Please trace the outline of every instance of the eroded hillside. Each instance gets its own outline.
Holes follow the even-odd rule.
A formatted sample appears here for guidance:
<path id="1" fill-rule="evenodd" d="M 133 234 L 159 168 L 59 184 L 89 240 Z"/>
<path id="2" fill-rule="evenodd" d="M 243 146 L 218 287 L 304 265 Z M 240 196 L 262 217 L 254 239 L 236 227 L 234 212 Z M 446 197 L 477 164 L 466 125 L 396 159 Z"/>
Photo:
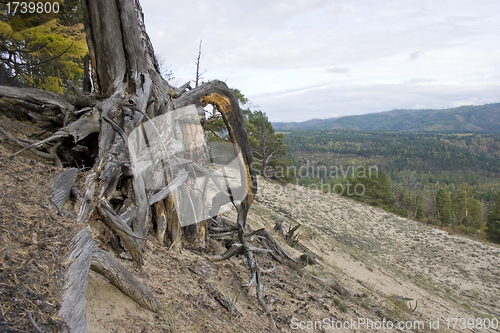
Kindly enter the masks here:
<path id="1" fill-rule="evenodd" d="M 291 332 L 316 325 L 310 332 L 328 331 L 332 321 L 355 323 L 356 332 L 372 332 L 377 330 L 358 323 L 371 321 L 375 323 L 400 322 L 413 324 L 424 323 L 424 327 L 407 329 L 407 332 L 437 331 L 429 329 L 429 320 L 440 320 L 440 331 L 446 332 L 446 318 L 498 318 L 500 257 L 499 247 L 446 233 L 342 197 L 313 192 L 289 185 L 285 188 L 280 184 L 259 179 L 259 192 L 248 218 L 251 229 L 266 228 L 288 253 L 297 258 L 306 250 L 315 253 L 320 264 L 306 267 L 298 271 L 277 262 L 266 252 L 258 252 L 256 257 L 260 267 L 268 272 L 263 274 L 265 300 L 281 332 Z M 145 264 L 140 270 L 135 268 L 126 252 L 116 255 L 122 263 L 150 288 L 165 306 L 166 311 L 157 314 L 144 310 L 99 275 L 92 272 L 88 288 L 87 319 L 89 332 L 274 332 L 269 318 L 257 300 L 255 288 L 243 286 L 251 280 L 248 265 L 242 256 L 219 262 L 213 261 L 213 256 L 226 251 L 221 242 L 212 241 L 208 250 L 197 248 L 184 248 L 181 253 L 173 252 L 150 236 L 145 253 Z M 74 234 L 76 229 L 70 217 L 62 219 L 43 200 L 49 180 L 63 169 L 47 168 L 32 156 L 8 158 L 11 147 L 2 144 L 3 188 L 10 191 L 2 197 L 3 234 L 11 241 L 1 244 L 2 330 L 36 331 L 27 315 L 29 310 L 35 323 L 46 331 L 58 332 L 60 327 L 55 318 L 59 304 L 57 299 L 61 282 L 44 285 L 45 294 L 32 292 L 39 289 L 38 280 L 30 277 L 45 269 L 44 262 L 28 259 L 46 256 L 54 267 L 63 267 L 65 250 L 60 243 L 62 226 Z M 311 276 L 336 279 L 352 292 L 365 293 L 367 297 L 343 298 L 334 291 L 317 283 Z M 300 223 L 299 245 L 291 248 L 273 228 L 278 221 L 286 227 Z M 28 205 L 35 210 L 23 220 L 16 220 L 7 208 L 25 209 Z M 22 277 L 14 275 L 13 259 L 29 264 Z M 21 221 L 23 229 L 34 231 L 14 238 L 10 233 Z M 95 231 L 95 237 L 102 247 L 109 246 L 105 235 Z M 228 299 L 235 309 L 231 314 L 219 301 L 221 297 Z M 58 270 L 47 276 L 48 281 L 60 278 L 62 272 Z M 20 302 L 13 290 L 27 296 Z M 27 293 L 23 293 L 19 288 L 21 280 Z M 227 216 L 234 219 L 236 214 L 230 211 Z M 58 250 L 54 252 L 46 250 L 56 246 Z M 15 188 L 28 190 L 14 192 Z"/>

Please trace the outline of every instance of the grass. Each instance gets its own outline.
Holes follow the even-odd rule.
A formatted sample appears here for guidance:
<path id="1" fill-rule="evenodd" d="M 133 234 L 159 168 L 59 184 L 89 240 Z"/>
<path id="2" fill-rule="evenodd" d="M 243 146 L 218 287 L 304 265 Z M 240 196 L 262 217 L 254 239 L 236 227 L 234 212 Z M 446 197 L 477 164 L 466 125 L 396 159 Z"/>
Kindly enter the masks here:
<path id="1" fill-rule="evenodd" d="M 235 310 L 235 306 L 238 300 L 241 293 L 239 290 L 238 292 L 234 293 L 232 297 L 229 296 L 229 294 L 225 296 L 228 302 L 231 322 L 233 322 L 233 320 L 237 317 L 234 317 L 233 312 Z"/>
<path id="2" fill-rule="evenodd" d="M 346 305 L 339 299 L 335 297 L 331 296 L 332 299 L 336 306 L 344 313 L 348 311 L 348 309 Z"/>
<path id="3" fill-rule="evenodd" d="M 190 270 L 189 269 L 187 264 L 185 264 L 185 267 L 190 279 L 193 283 L 196 283 Z"/>
<path id="4" fill-rule="evenodd" d="M 308 226 L 304 225 L 301 226 L 302 231 L 305 236 L 305 238 L 309 240 L 313 240 L 319 237 L 320 235 L 320 233 L 316 230 Z"/>
<path id="5" fill-rule="evenodd" d="M 164 325 L 156 325 L 154 326 L 161 327 L 165 327 L 169 329 L 170 333 L 175 333 L 176 331 L 176 325 L 175 327 L 177 310 L 174 303 L 172 303 L 167 307 L 165 307 L 165 311 L 162 317 L 165 323 Z"/>
<path id="6" fill-rule="evenodd" d="M 370 309 L 370 305 L 366 299 L 363 299 L 363 300 L 360 305 L 362 307 L 368 310 Z"/>

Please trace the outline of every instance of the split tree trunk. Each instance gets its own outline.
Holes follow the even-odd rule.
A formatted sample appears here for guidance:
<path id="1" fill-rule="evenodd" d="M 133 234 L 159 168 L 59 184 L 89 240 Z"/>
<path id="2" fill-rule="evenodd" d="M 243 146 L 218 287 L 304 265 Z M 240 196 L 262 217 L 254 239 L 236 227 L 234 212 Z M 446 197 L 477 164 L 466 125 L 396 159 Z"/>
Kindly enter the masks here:
<path id="1" fill-rule="evenodd" d="M 64 137 L 72 136 L 79 150 L 86 150 L 88 155 L 95 154 L 95 158 L 81 161 L 80 165 L 92 163 L 91 170 L 86 174 L 84 193 L 77 205 L 77 221 L 91 225 L 97 219 L 102 220 L 118 235 L 136 263 L 140 266 L 148 234 L 156 224 L 156 238 L 163 243 L 165 234 L 169 235 L 174 248 L 180 248 L 182 242 L 194 242 L 205 247 L 206 222 L 197 220 L 182 229 L 172 200 L 175 193 L 167 194 L 170 186 L 178 186 L 181 181 L 179 175 L 170 183 L 162 184 L 165 195 L 155 201 L 154 197 L 163 194 L 146 188 L 147 179 L 134 171 L 131 161 L 128 138 L 135 129 L 143 128 L 145 123 L 154 118 L 192 104 L 199 110 L 210 104 L 222 114 L 242 170 L 242 186 L 237 191 L 247 194 L 237 207 L 239 228 L 242 236 L 246 226 L 246 216 L 256 191 L 256 178 L 252 168 L 252 158 L 243 116 L 235 94 L 222 81 L 212 81 L 191 91 L 170 86 L 161 76 L 158 63 L 144 25 L 142 10 L 138 0 L 81 0 L 90 58 L 93 93 L 87 96 L 80 93 L 78 98 L 30 89 L 0 87 L 0 107 L 16 117 L 50 123 L 54 132 L 50 138 L 34 143 L 20 141 L 0 128 L 3 134 L 11 141 L 42 156 L 53 158 L 56 164 L 67 166 L 77 159 L 75 145 Z M 86 277 L 90 268 L 104 275 L 120 289 L 148 308 L 158 311 L 160 306 L 141 284 L 126 273 L 117 262 L 97 248 L 91 238 L 76 237 L 72 248 L 88 251 L 74 250 L 72 254 L 61 316 L 69 321 L 71 332 L 85 332 L 85 319 Z M 182 157 L 205 169 L 209 161 L 208 147 L 202 127 L 184 123 L 181 128 L 186 154 Z M 217 216 L 221 206 L 227 202 L 227 195 L 218 195 L 210 212 L 212 216 Z M 187 186 L 203 187 L 204 177 L 188 180 Z M 89 80 L 86 80 L 85 91 L 89 90 Z M 48 153 L 37 150 L 43 145 Z M 89 242 L 79 244 L 84 238 Z M 65 157 L 60 161 L 61 153 Z"/>
<path id="2" fill-rule="evenodd" d="M 143 122 L 189 104 L 194 104 L 199 108 L 211 103 L 220 110 L 229 127 L 232 140 L 243 155 L 246 175 L 246 182 L 250 191 L 255 187 L 255 177 L 248 166 L 252 161 L 243 119 L 237 102 L 229 89 L 221 82 L 212 82 L 187 94 L 172 87 L 161 76 L 151 43 L 145 31 L 142 13 L 138 2 L 129 0 L 107 1 L 83 0 L 82 5 L 90 55 L 95 79 L 94 90 L 108 98 L 100 105 L 101 123 L 98 155 L 91 172 L 87 178 L 85 199 L 81 202 L 78 220 L 82 222 L 89 222 L 96 207 L 103 207 L 110 198 L 106 195 L 114 191 L 116 180 L 123 177 L 122 169 L 129 161 L 124 137 L 116 127 L 121 128 L 124 134 L 128 135 Z M 133 187 L 134 197 L 126 203 L 137 206 L 137 214 L 131 230 L 139 237 L 134 240 L 141 249 L 151 226 L 152 214 L 156 220 L 158 239 L 162 240 L 168 223 L 172 240 L 179 243 L 179 228 L 172 206 L 170 197 L 150 207 L 144 186 L 144 180 L 134 174 Z M 184 157 L 202 166 L 206 166 L 208 162 L 208 150 L 205 135 L 199 126 L 183 125 L 182 130 L 185 149 L 188 153 Z M 184 228 L 185 240 L 190 242 L 197 241 L 204 245 L 206 223 L 201 222 Z M 251 203 L 251 196 L 246 205 Z M 119 209 L 126 210 L 127 206 Z"/>

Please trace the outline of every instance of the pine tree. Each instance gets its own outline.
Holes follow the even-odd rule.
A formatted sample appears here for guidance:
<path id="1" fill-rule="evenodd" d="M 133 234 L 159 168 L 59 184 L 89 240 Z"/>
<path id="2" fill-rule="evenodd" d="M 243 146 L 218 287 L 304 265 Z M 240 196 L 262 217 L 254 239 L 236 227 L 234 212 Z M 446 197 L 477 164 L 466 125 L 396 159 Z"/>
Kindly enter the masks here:
<path id="1" fill-rule="evenodd" d="M 486 230 L 487 235 L 490 240 L 495 242 L 500 243 L 500 192 L 498 192 L 495 198 L 495 202 L 489 211 L 486 224 L 487 229 Z"/>
<path id="2" fill-rule="evenodd" d="M 452 217 L 452 211 L 451 200 L 448 193 L 442 188 L 436 193 L 436 219 L 441 222 L 441 226 L 445 226 L 449 224 L 450 220 Z"/>
<path id="3" fill-rule="evenodd" d="M 405 197 L 405 202 L 409 210 L 409 218 L 417 218 L 417 208 L 419 201 L 419 197 L 421 194 L 422 189 L 422 185 L 420 181 L 417 176 L 416 172 L 409 169 L 402 172 L 402 184 L 407 191 L 407 197 Z"/>
<path id="4" fill-rule="evenodd" d="M 466 228 L 474 228 L 479 229 L 482 222 L 481 203 L 473 197 L 478 193 L 472 186 L 464 182 L 457 189 L 452 196 L 452 204 L 454 212 L 455 217 L 458 225 L 462 225 Z"/>
<path id="5" fill-rule="evenodd" d="M 0 84 L 16 86 L 30 86 L 59 93 L 63 93 L 63 85 L 67 80 L 71 80 L 78 86 L 82 86 L 83 72 L 83 58 L 88 52 L 85 37 L 80 1 L 72 0 L 67 0 L 62 3 L 58 14 L 24 14 L 8 15 L 0 18 Z"/>
<path id="6" fill-rule="evenodd" d="M 252 149 L 253 157 L 257 163 L 253 166 L 255 171 L 267 178 L 272 177 L 282 181 L 291 181 L 296 175 L 291 172 L 287 172 L 292 168 L 287 168 L 292 166 L 292 160 L 288 159 L 282 133 L 276 133 L 266 114 L 260 110 L 251 111 L 249 107 L 245 108 L 249 101 L 239 89 L 232 88 L 240 103 L 245 119 L 249 143 Z M 228 132 L 224 121 L 216 114 L 210 114 L 203 127 L 207 131 L 209 141 L 227 141 Z"/>
<path id="7" fill-rule="evenodd" d="M 348 179 L 352 193 L 359 196 L 358 200 L 368 203 L 371 205 L 380 207 L 388 210 L 392 210 L 396 201 L 391 189 L 391 182 L 388 175 L 379 171 L 375 172 L 370 172 L 370 168 L 367 166 L 357 167 L 353 176 Z M 343 193 L 347 195 L 347 192 Z"/>
<path id="8" fill-rule="evenodd" d="M 248 114 L 248 120 L 253 126 L 253 128 L 249 128 L 248 131 L 249 136 L 254 137 L 259 144 L 253 148 L 254 154 L 254 159 L 260 162 L 260 168 L 264 177 L 268 178 L 272 176 L 278 166 L 280 170 L 284 167 L 289 164 L 286 155 L 286 147 L 283 141 L 283 133 L 276 133 L 271 123 L 268 119 L 266 114 L 259 109 Z"/>

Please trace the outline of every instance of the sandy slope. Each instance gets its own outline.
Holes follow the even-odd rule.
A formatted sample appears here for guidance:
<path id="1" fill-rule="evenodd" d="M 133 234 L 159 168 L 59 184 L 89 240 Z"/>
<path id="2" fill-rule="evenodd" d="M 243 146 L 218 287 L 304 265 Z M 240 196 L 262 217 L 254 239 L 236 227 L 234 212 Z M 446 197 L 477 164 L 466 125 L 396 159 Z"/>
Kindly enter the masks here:
<path id="1" fill-rule="evenodd" d="M 87 309 L 88 332 L 294 332 L 294 320 L 305 324 L 328 318 L 343 322 L 365 318 L 374 321 L 424 321 L 424 329 L 409 329 L 405 332 L 437 332 L 428 328 L 428 320 L 441 320 L 440 332 L 463 332 L 472 330 L 446 330 L 446 318 L 500 318 L 499 304 L 500 284 L 500 247 L 481 243 L 420 224 L 345 198 L 312 192 L 290 185 L 285 188 L 279 184 L 259 179 L 259 192 L 247 219 L 254 230 L 265 227 L 290 255 L 297 257 L 303 253 L 303 247 L 292 248 L 272 229 L 277 221 L 282 221 L 286 227 L 301 223 L 300 243 L 318 255 L 320 265 L 306 267 L 301 273 L 279 264 L 266 253 L 257 253 L 256 260 L 263 269 L 274 267 L 274 271 L 263 275 L 266 301 L 279 327 L 276 331 L 257 300 L 255 287 L 241 286 L 249 282 L 250 274 L 245 258 L 237 256 L 222 262 L 213 262 L 212 257 L 226 250 L 215 242 L 209 249 L 185 248 L 180 254 L 169 250 L 151 237 L 144 254 L 145 265 L 139 270 L 127 259 L 119 259 L 137 277 L 142 280 L 166 307 L 164 312 L 157 314 L 144 310 L 98 275 L 92 272 L 89 283 Z M 3 274 L 0 283 L 2 296 L 0 330 L 14 327 L 23 331 L 34 331 L 24 313 L 30 309 L 35 321 L 47 331 L 58 332 L 58 326 L 51 317 L 57 314 L 58 302 L 50 295 L 57 295 L 56 284 L 44 284 L 48 291 L 44 294 L 24 293 L 23 289 L 36 290 L 42 286 L 38 281 L 43 278 L 57 279 L 58 270 L 52 276 L 40 274 L 35 268 L 46 270 L 49 264 L 38 257 L 42 256 L 58 267 L 62 265 L 64 245 L 78 227 L 70 217 L 62 219 L 43 202 L 47 181 L 61 171 L 32 160 L 33 156 L 6 160 L 8 144 L 2 143 L 4 173 L 1 178 L 4 192 L 0 202 L 2 216 L 3 236 L 9 236 L 9 243 L 4 242 L 0 250 L 0 270 Z M 352 291 L 366 293 L 369 297 L 345 299 L 311 279 L 312 274 L 324 278 L 335 278 Z M 208 284 L 230 298 L 239 295 L 235 306 L 242 315 L 234 318 L 212 297 Z M 53 250 L 60 257 L 54 258 L 43 249 L 60 245 L 61 251 Z M 36 234 L 19 232 L 11 238 L 19 227 L 29 230 L 37 230 Z M 355 332 L 380 331 L 359 326 Z M 13 208 L 18 207 L 28 215 L 24 219 Z M 329 332 L 324 326 L 306 332 Z M 25 298 L 14 296 L 14 289 Z M 98 242 L 108 237 L 95 236 Z M 234 218 L 235 212 L 227 212 L 228 216 Z M 415 313 L 408 309 L 417 305 Z M 29 264 L 37 259 L 37 266 Z M 20 266 L 13 261 L 27 263 Z M 254 238 L 253 245 L 260 246 Z"/>
<path id="2" fill-rule="evenodd" d="M 288 216 L 289 220 L 306 225 L 316 232 L 317 237 L 310 237 L 305 243 L 322 256 L 324 262 L 336 267 L 350 281 L 360 281 L 387 295 L 400 295 L 418 301 L 418 311 L 430 318 L 473 317 L 483 318 L 488 315 L 500 317 L 498 306 L 500 302 L 500 247 L 482 243 L 436 229 L 339 196 L 325 194 L 290 185 L 284 188 L 278 184 L 260 182 L 259 200 L 262 205 Z"/>
<path id="3" fill-rule="evenodd" d="M 254 230 L 264 226 L 269 232 L 277 221 L 284 221 L 285 225 L 303 223 L 301 242 L 321 259 L 321 266 L 308 266 L 302 275 L 287 267 L 280 266 L 267 255 L 257 254 L 257 260 L 263 268 L 276 267 L 275 271 L 264 276 L 266 300 L 282 332 L 329 332 L 329 329 L 294 330 L 293 320 L 308 322 L 330 318 L 345 321 L 367 318 L 373 320 L 424 321 L 425 329 L 410 329 L 405 332 L 437 331 L 428 329 L 428 321 L 440 319 L 440 331 L 447 332 L 445 320 L 452 317 L 473 318 L 500 317 L 497 307 L 500 284 L 498 277 L 500 248 L 480 243 L 431 228 L 342 197 L 307 192 L 289 185 L 286 191 L 278 184 L 259 179 L 259 194 L 249 214 L 249 222 Z M 169 310 L 158 316 L 140 308 L 98 276 L 92 276 L 89 286 L 88 316 L 89 332 L 170 332 L 169 326 L 175 322 L 175 332 L 273 332 L 269 321 L 257 301 L 254 288 L 241 287 L 250 278 L 245 258 L 236 257 L 224 262 L 213 262 L 210 257 L 224 249 L 212 249 L 210 253 L 194 249 L 184 249 L 181 254 L 173 253 L 152 240 L 145 255 L 145 266 L 135 274 L 147 283 Z M 310 280 L 311 273 L 326 278 L 336 278 L 352 291 L 367 292 L 368 299 L 344 299 Z M 239 294 L 236 306 L 243 316 L 234 319 L 208 293 L 205 287 L 206 281 L 230 297 Z M 302 253 L 298 248 L 291 248 L 282 242 L 283 247 L 295 257 Z M 358 327 L 356 332 L 372 332 L 377 330 Z M 414 304 L 419 304 L 415 313 L 408 310 Z M 399 296 L 410 299 L 400 303 Z M 205 274 L 195 273 L 202 267 Z M 134 270 L 130 262 L 123 262 Z M 227 216 L 235 217 L 234 211 Z M 279 240 L 279 235 L 272 233 Z"/>
<path id="4" fill-rule="evenodd" d="M 265 227 L 288 252 L 298 258 L 303 249 L 289 247 L 278 234 L 271 231 L 278 220 L 286 226 L 302 223 L 300 243 L 318 255 L 321 265 L 306 267 L 301 273 L 277 263 L 266 253 L 257 253 L 257 261 L 263 269 L 274 267 L 274 271 L 263 275 L 266 301 L 281 331 L 292 332 L 294 319 L 306 323 L 329 318 L 341 321 L 364 318 L 374 321 L 415 321 L 441 320 L 440 331 L 472 331 L 459 329 L 447 330 L 445 324 L 446 318 L 500 318 L 500 250 L 498 246 L 474 241 L 423 225 L 339 196 L 331 196 L 290 185 L 285 186 L 259 179 L 259 192 L 247 218 L 253 230 Z M 171 251 L 151 237 L 144 255 L 145 265 L 139 270 L 129 260 L 120 259 L 125 266 L 147 285 L 166 307 L 165 312 L 157 314 L 144 310 L 98 275 L 92 273 L 89 284 L 87 308 L 88 332 L 275 332 L 257 300 L 255 287 L 243 287 L 251 279 L 245 258 L 235 257 L 223 262 L 213 262 L 212 257 L 226 250 L 215 242 L 208 250 L 187 247 L 180 254 Z M 2 193 L 0 197 L 0 221 L 2 241 L 0 248 L 0 330 L 34 331 L 26 316 L 29 310 L 38 324 L 47 331 L 58 332 L 60 325 L 55 317 L 59 306 L 57 298 L 66 247 L 73 234 L 83 227 L 74 223 L 74 215 L 63 218 L 51 209 L 47 199 L 48 181 L 63 170 L 47 166 L 52 162 L 43 161 L 27 152 L 13 159 L 7 157 L 18 148 L 0 139 L 0 157 Z M 368 293 L 368 298 L 343 299 L 333 291 L 319 285 L 310 278 L 312 274 L 325 278 L 336 278 L 352 291 Z M 236 304 L 241 316 L 233 317 L 211 296 L 209 285 L 231 298 L 239 295 Z M 407 332 L 433 331 L 427 325 L 422 329 L 408 329 Z M 409 304 L 418 306 L 416 312 L 409 311 Z M 357 332 L 374 332 L 362 326 Z M 228 216 L 234 218 L 235 212 L 227 212 Z M 323 332 L 318 328 L 307 332 Z M 403 303 L 398 298 L 408 298 Z M 253 245 L 260 246 L 255 239 Z"/>

